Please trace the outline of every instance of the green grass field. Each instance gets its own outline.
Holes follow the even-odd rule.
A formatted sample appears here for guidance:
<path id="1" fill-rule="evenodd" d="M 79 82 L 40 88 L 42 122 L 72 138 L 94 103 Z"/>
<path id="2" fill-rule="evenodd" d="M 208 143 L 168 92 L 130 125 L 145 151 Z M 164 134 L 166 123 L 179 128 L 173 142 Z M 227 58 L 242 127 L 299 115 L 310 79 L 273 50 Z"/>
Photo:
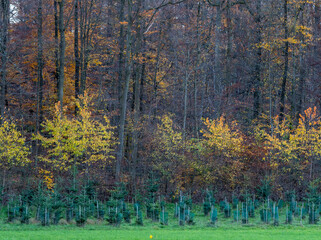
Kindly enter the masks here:
<path id="1" fill-rule="evenodd" d="M 150 239 L 151 234 L 154 237 L 151 239 L 178 240 L 200 240 L 209 239 L 226 240 L 231 239 L 245 240 L 283 239 L 290 240 L 298 239 L 302 240 L 321 239 L 321 229 L 318 227 L 284 227 L 274 228 L 276 227 L 258 228 L 241 227 L 233 228 L 163 228 L 149 228 L 145 227 L 119 228 L 113 228 L 106 226 L 88 226 L 84 228 L 70 227 L 50 227 L 46 228 L 31 226 L 6 226 L 4 229 L 0 230 L 0 240 L 14 240 L 18 239 L 29 240 L 85 240 L 103 240 L 107 239 L 124 240 L 139 240 Z"/>
<path id="2" fill-rule="evenodd" d="M 240 221 L 236 222 L 232 218 L 224 218 L 223 213 L 219 213 L 218 221 L 215 227 L 209 225 L 209 216 L 205 217 L 202 211 L 202 206 L 198 205 L 194 206 L 195 220 L 195 225 L 189 226 L 190 225 L 179 226 L 176 218 L 173 217 L 173 205 L 168 206 L 170 214 L 168 226 L 162 226 L 157 222 L 152 222 L 151 220 L 144 218 L 144 226 L 136 226 L 133 215 L 131 224 L 122 223 L 120 227 L 114 227 L 107 224 L 107 221 L 98 221 L 94 219 L 89 219 L 84 227 L 78 227 L 73 223 L 68 225 L 65 221 L 56 226 L 42 227 L 38 221 L 31 220 L 29 225 L 22 225 L 17 222 L 13 223 L 6 223 L 5 218 L 5 211 L 2 212 L 2 217 L 0 223 L 0 240 L 68 240 L 104 240 L 109 239 L 114 240 L 149 240 L 151 235 L 157 240 L 205 240 L 209 239 L 218 240 L 243 240 L 253 240 L 276 239 L 293 240 L 298 239 L 302 240 L 321 239 L 321 223 L 315 224 L 308 224 L 308 218 L 304 219 L 301 224 L 300 218 L 296 217 L 291 225 L 285 224 L 285 210 L 280 211 L 280 226 L 273 226 L 272 221 L 269 225 L 261 222 L 258 211 L 256 211 L 256 218 L 249 218 L 249 224 L 243 225 Z"/>

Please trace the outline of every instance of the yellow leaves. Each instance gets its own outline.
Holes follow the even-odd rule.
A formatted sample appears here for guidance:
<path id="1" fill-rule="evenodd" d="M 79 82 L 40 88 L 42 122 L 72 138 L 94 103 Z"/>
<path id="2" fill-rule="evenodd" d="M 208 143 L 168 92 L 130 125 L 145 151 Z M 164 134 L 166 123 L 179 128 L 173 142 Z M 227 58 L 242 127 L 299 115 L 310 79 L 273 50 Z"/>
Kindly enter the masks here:
<path id="1" fill-rule="evenodd" d="M 281 40 L 284 42 L 287 42 L 291 44 L 298 44 L 301 42 L 299 40 L 292 37 L 290 37 L 286 39 Z"/>
<path id="2" fill-rule="evenodd" d="M 201 131 L 205 139 L 205 144 L 216 149 L 220 151 L 224 154 L 229 157 L 234 156 L 242 151 L 242 145 L 243 139 L 241 133 L 237 129 L 237 123 L 233 122 L 229 125 L 225 122 L 225 118 L 223 116 L 217 120 L 213 120 L 205 119 L 204 123 L 208 129 Z"/>
<path id="3" fill-rule="evenodd" d="M 296 165 L 303 166 L 307 165 L 311 160 L 313 158 L 319 158 L 321 155 L 321 122 L 318 116 L 316 107 L 312 108 L 308 108 L 300 117 L 297 128 L 293 129 L 289 120 L 284 120 L 281 124 L 276 116 L 273 122 L 273 132 L 269 133 L 266 130 L 259 126 L 256 131 L 256 135 L 263 135 L 264 144 L 269 151 L 270 168 L 277 169 L 281 164 L 296 168 Z"/>
<path id="4" fill-rule="evenodd" d="M 274 46 L 270 43 L 266 42 L 264 42 L 254 45 L 257 47 L 255 48 L 260 48 L 270 51 L 272 50 Z"/>
<path id="5" fill-rule="evenodd" d="M 120 22 L 120 24 L 125 26 L 129 24 L 128 23 L 127 21 L 122 21 L 124 22 Z"/>
<path id="6" fill-rule="evenodd" d="M 184 158 L 183 149 L 184 151 L 184 143 L 182 133 L 175 130 L 174 128 L 174 124 L 172 120 L 170 115 L 167 114 L 159 118 L 160 122 L 157 126 L 157 130 L 156 131 L 152 142 L 153 150 L 151 155 L 154 162 L 154 168 L 159 171 L 165 176 L 169 179 L 171 179 L 171 175 L 173 172 L 173 168 L 179 161 L 181 165 Z"/>
<path id="7" fill-rule="evenodd" d="M 30 162 L 28 158 L 29 152 L 29 148 L 25 146 L 26 144 L 26 139 L 22 135 L 17 129 L 17 127 L 14 122 L 8 122 L 5 119 L 0 127 L 0 166 L 5 167 L 3 168 L 8 168 L 12 166 L 23 166 Z"/>
<path id="8" fill-rule="evenodd" d="M 78 110 L 79 117 L 76 119 L 69 119 L 65 116 L 64 118 L 59 112 L 59 107 L 56 106 L 56 113 L 53 120 L 47 120 L 43 125 L 43 132 L 48 134 L 48 137 L 39 134 L 35 137 L 40 140 L 44 148 L 47 149 L 48 156 L 41 159 L 56 169 L 63 171 L 69 170 L 74 164 L 85 165 L 89 166 L 99 161 L 104 164 L 108 163 L 108 160 L 114 157 L 110 155 L 116 143 L 109 120 L 105 117 L 105 122 L 104 124 L 93 119 L 89 105 L 91 99 L 86 92 L 76 103 Z"/>
<path id="9" fill-rule="evenodd" d="M 306 26 L 300 25 L 298 26 L 297 26 L 296 30 L 297 32 L 302 34 L 307 40 L 311 40 L 313 37 L 312 33 L 311 35 L 312 30 L 311 28 Z"/>

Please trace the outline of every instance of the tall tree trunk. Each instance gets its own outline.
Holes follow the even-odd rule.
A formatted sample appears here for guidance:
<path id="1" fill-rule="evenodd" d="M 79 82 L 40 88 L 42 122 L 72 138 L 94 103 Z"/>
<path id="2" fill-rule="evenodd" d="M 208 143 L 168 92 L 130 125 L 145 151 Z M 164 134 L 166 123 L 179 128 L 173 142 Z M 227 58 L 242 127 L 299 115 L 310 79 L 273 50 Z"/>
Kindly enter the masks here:
<path id="1" fill-rule="evenodd" d="M 143 72 L 143 63 L 137 62 L 134 87 L 134 117 L 133 134 L 132 147 L 133 145 L 132 154 L 132 181 L 133 191 L 135 194 L 136 188 L 136 184 L 137 180 L 136 179 L 138 164 L 138 148 L 139 144 L 138 133 L 138 127 L 140 115 L 140 103 L 141 97 L 140 99 L 141 84 L 140 80 L 141 80 Z M 144 53 L 142 53 L 143 49 L 143 44 L 146 42 L 143 40 L 143 36 L 142 27 L 143 23 L 141 17 L 142 16 L 138 16 L 137 26 L 136 33 L 137 31 L 136 44 L 135 55 L 136 55 L 135 59 L 140 59 L 140 58 L 144 59 L 145 57 Z M 142 0 L 139 0 L 137 4 L 138 6 L 138 12 L 142 8 Z"/>
<path id="2" fill-rule="evenodd" d="M 80 0 L 75 0 L 74 19 L 74 46 L 75 64 L 75 98 L 78 99 L 80 93 L 79 89 L 80 77 L 80 68 L 79 49 L 79 1 L 82 1 Z"/>
<path id="3" fill-rule="evenodd" d="M 121 101 L 122 89 L 123 78 L 124 60 L 124 54 L 125 42 L 124 29 L 124 25 L 122 24 L 124 21 L 124 15 L 126 0 L 120 0 L 119 17 L 119 22 L 121 23 L 120 27 L 120 31 L 118 40 L 119 48 L 118 67 L 118 91 L 118 96 L 119 102 Z"/>
<path id="4" fill-rule="evenodd" d="M 43 10 L 42 12 L 43 6 L 43 0 L 38 0 L 38 12 L 37 16 L 38 26 L 38 56 L 37 60 L 38 64 L 38 69 L 37 90 L 37 101 L 36 122 L 36 133 L 39 133 L 42 121 L 43 121 L 43 83 L 43 70 L 44 66 L 43 53 Z M 39 148 L 38 144 L 38 140 L 36 140 L 36 158 L 38 155 L 38 150 Z M 36 163 L 37 165 L 37 160 Z"/>
<path id="5" fill-rule="evenodd" d="M 302 34 L 300 38 L 301 42 L 300 52 L 299 61 L 299 85 L 298 92 L 297 105 L 298 103 L 296 118 L 296 124 L 298 124 L 299 119 L 303 109 L 304 89 L 305 82 L 306 76 L 306 71 L 305 56 L 305 52 L 303 48 L 304 43 L 305 45 L 305 40 L 303 35 Z M 302 12 L 301 19 L 301 24 L 303 27 L 304 21 L 303 14 Z"/>
<path id="6" fill-rule="evenodd" d="M 56 82 L 57 90 L 57 95 L 58 97 L 59 81 L 59 23 L 58 19 L 59 17 L 58 8 L 58 4 L 57 0 L 54 0 L 54 22 L 55 28 L 54 26 L 55 31 L 54 35 L 55 49 L 54 54 L 55 52 L 55 73 L 54 77 Z"/>
<path id="7" fill-rule="evenodd" d="M 64 83 L 64 76 L 65 56 L 65 35 L 64 16 L 64 8 L 65 0 L 60 0 L 59 5 L 59 31 L 60 35 L 59 52 L 59 69 L 58 88 L 58 101 L 60 102 L 61 112 L 62 112 L 63 107 L 63 103 Z"/>
<path id="8" fill-rule="evenodd" d="M 93 0 L 87 1 L 89 0 L 82 0 L 83 3 L 81 7 L 81 20 L 80 24 L 81 34 L 81 62 L 80 89 L 80 93 L 83 94 L 86 88 L 87 71 L 88 67 L 89 57 L 89 46 L 91 37 L 90 35 L 92 28 L 91 19 L 92 21 L 92 15 L 91 15 L 94 2 Z"/>
<path id="9" fill-rule="evenodd" d="M 284 0 L 284 20 L 283 24 L 284 30 L 284 39 L 285 43 L 284 48 L 284 57 L 285 61 L 284 66 L 284 70 L 282 84 L 281 88 L 280 105 L 280 121 L 281 123 L 284 119 L 285 103 L 286 89 L 286 85 L 288 77 L 289 57 L 289 43 L 288 39 L 289 35 L 288 24 L 288 0 Z"/>
<path id="10" fill-rule="evenodd" d="M 132 181 L 133 191 L 137 190 L 136 189 L 136 181 L 138 162 L 138 147 L 139 143 L 138 138 L 138 127 L 140 115 L 140 89 L 141 85 L 140 80 L 142 77 L 142 66 L 139 62 L 138 65 L 136 69 L 134 94 L 135 98 L 134 99 L 134 121 L 133 130 L 132 151 L 132 157 L 131 155 L 132 161 Z"/>
<path id="11" fill-rule="evenodd" d="M 231 56 L 232 48 L 232 29 L 231 10 L 231 5 L 230 0 L 227 0 L 227 7 L 226 11 L 227 23 L 227 40 L 226 55 L 225 74 L 225 79 L 227 86 L 230 86 L 232 83 L 231 75 L 231 71 L 232 55 Z M 228 93 L 229 95 L 231 94 L 229 93 Z"/>
<path id="12" fill-rule="evenodd" d="M 254 76 L 254 90 L 253 99 L 254 97 L 253 106 L 253 119 L 255 119 L 259 116 L 260 112 L 261 90 L 261 78 L 262 50 L 261 44 L 262 40 L 262 36 L 261 15 L 261 7 L 262 3 L 261 0 L 257 0 L 256 11 L 257 9 L 257 14 L 255 18 L 256 26 L 256 43 L 257 47 L 256 52 L 256 59 L 254 73 L 253 78 Z"/>
<path id="13" fill-rule="evenodd" d="M 162 29 L 160 26 L 159 35 L 159 43 L 158 43 L 156 59 L 155 67 L 153 81 L 153 89 L 154 97 L 153 95 L 154 101 L 153 112 L 154 120 L 157 116 L 158 108 L 158 81 L 157 76 L 159 71 L 160 57 L 161 50 L 162 44 Z"/>
<path id="14" fill-rule="evenodd" d="M 184 107 L 183 124 L 183 140 L 187 139 L 186 138 L 186 134 L 187 118 L 188 98 L 188 83 L 190 74 L 189 72 L 190 56 L 190 52 L 189 48 L 188 48 L 186 64 L 185 75 L 183 86 L 184 92 L 184 96 L 183 94 L 184 100 Z"/>
<path id="15" fill-rule="evenodd" d="M 221 45 L 220 36 L 222 25 L 222 7 L 223 6 L 219 5 L 216 8 L 217 14 L 216 12 L 215 29 L 214 33 L 215 35 L 215 41 L 214 58 L 214 62 L 213 81 L 213 89 L 214 94 L 220 92 L 220 88 L 222 83 L 221 80 L 221 72 L 220 55 L 220 51 Z M 216 109 L 218 113 L 218 117 L 221 113 L 221 99 L 220 97 L 220 101 L 218 104 L 218 108 Z"/>
<path id="16" fill-rule="evenodd" d="M 92 15 L 94 3 L 94 0 L 78 0 L 78 7 L 80 10 L 80 14 L 79 18 L 80 18 L 79 24 L 80 30 L 80 42 L 79 65 L 80 70 L 79 91 L 79 95 L 83 95 L 86 89 L 87 75 L 88 65 L 89 61 L 90 47 L 92 32 L 95 24 L 92 24 Z"/>
<path id="17" fill-rule="evenodd" d="M 132 37 L 131 33 L 132 29 L 132 0 L 128 0 L 128 14 L 127 37 L 126 49 L 125 70 L 125 79 L 124 86 L 122 91 L 122 95 L 120 103 L 120 111 L 119 134 L 119 144 L 117 157 L 116 164 L 116 182 L 119 182 L 121 177 L 121 166 L 124 154 L 124 133 L 126 120 L 127 104 L 129 85 L 131 75 L 132 67 L 132 57 L 131 59 L 132 51 Z"/>
<path id="18" fill-rule="evenodd" d="M 200 76 L 201 68 L 200 70 L 201 60 L 201 52 L 200 33 L 200 29 L 201 7 L 201 2 L 198 2 L 198 6 L 197 23 L 196 35 L 197 39 L 196 49 L 197 53 L 196 68 L 194 80 L 194 110 L 195 130 L 194 128 L 195 135 L 198 139 L 199 137 L 199 120 L 198 101 L 198 90 L 199 86 Z"/>
<path id="19" fill-rule="evenodd" d="M 38 15 L 37 17 L 38 23 L 38 72 L 37 94 L 37 132 L 39 131 L 41 123 L 42 123 L 43 119 L 43 108 L 42 110 L 43 104 L 43 83 L 44 85 L 43 74 L 44 63 L 43 54 L 43 4 L 43 0 L 38 0 Z"/>
<path id="20" fill-rule="evenodd" d="M 0 23 L 0 39 L 1 37 L 0 44 L 0 57 L 1 61 L 0 70 L 0 78 L 1 82 L 0 89 L 1 93 L 0 100 L 0 107 L 1 123 L 4 116 L 4 115 L 6 104 L 6 95 L 7 75 L 7 71 L 8 53 L 9 31 L 9 13 L 10 5 L 9 0 L 1 0 L 0 13 L 0 18 L 1 16 Z"/>
<path id="21" fill-rule="evenodd" d="M 314 12 L 314 40 L 313 57 L 315 62 L 317 62 L 319 57 L 320 51 L 319 47 L 321 34 L 321 23 L 320 25 L 321 19 L 321 2 L 320 0 L 316 0 L 318 1 L 315 1 Z M 317 79 L 319 77 L 315 74 L 317 74 L 319 65 L 315 65 L 317 66 L 313 68 L 313 79 Z M 320 97 L 321 95 L 321 84 L 320 82 L 318 86 L 319 91 L 318 92 Z M 319 99 L 319 109 L 321 109 L 321 99 Z"/>

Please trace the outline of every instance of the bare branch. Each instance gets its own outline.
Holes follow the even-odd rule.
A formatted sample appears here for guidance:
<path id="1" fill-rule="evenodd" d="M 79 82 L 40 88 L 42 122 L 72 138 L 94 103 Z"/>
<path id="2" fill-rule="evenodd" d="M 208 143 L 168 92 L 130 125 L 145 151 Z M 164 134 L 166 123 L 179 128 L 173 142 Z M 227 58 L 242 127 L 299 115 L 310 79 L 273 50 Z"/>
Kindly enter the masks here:
<path id="1" fill-rule="evenodd" d="M 152 8 L 148 9 L 148 11 L 154 10 L 153 14 L 148 22 L 146 29 L 144 32 L 144 34 L 146 34 L 154 23 L 154 18 L 159 10 L 167 6 L 172 5 L 176 5 L 184 2 L 187 0 L 183 0 L 175 1 L 171 0 L 167 2 L 165 1 L 167 0 L 163 0 L 161 4 L 159 6 Z"/>

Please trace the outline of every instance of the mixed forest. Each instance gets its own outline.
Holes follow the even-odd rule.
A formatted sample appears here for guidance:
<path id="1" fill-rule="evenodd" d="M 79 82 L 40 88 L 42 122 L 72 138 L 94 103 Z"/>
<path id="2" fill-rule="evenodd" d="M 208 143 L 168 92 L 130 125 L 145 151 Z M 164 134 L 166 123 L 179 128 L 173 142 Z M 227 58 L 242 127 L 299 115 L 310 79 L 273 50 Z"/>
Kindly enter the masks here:
<path id="1" fill-rule="evenodd" d="M 16 201 L 34 202 L 37 196 L 55 196 L 58 192 L 67 205 L 76 194 L 101 201 L 117 199 L 118 193 L 126 190 L 126 201 L 134 201 L 152 192 L 152 200 L 181 201 L 186 195 L 201 203 L 212 192 L 217 200 L 225 200 L 224 208 L 228 198 L 261 193 L 262 199 L 286 200 L 285 193 L 293 193 L 299 201 L 312 194 L 316 196 L 321 187 L 321 0 L 0 0 L 0 199 L 5 206 Z M 54 197 L 43 197 L 49 201 Z"/>

